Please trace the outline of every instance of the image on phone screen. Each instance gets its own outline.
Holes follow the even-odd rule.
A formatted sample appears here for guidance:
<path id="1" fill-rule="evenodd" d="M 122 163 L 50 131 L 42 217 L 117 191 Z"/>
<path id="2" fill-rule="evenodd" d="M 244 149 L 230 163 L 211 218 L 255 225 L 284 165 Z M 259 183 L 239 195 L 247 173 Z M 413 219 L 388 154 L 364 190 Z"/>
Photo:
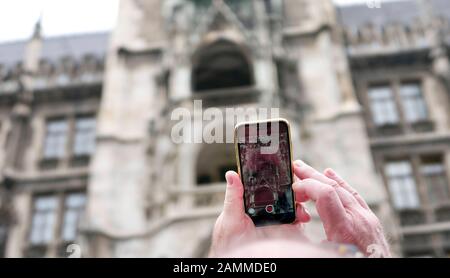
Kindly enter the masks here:
<path id="1" fill-rule="evenodd" d="M 263 128 L 258 124 L 252 127 L 258 132 L 255 135 L 248 131 L 251 125 L 245 125 L 241 127 L 243 132 L 239 132 L 238 144 L 239 160 L 241 172 L 241 177 L 244 187 L 244 199 L 246 212 L 252 219 L 257 226 L 276 224 L 289 223 L 293 222 L 295 218 L 295 205 L 292 187 L 293 180 L 291 167 L 290 140 L 288 124 L 284 122 L 276 122 L 279 127 L 276 132 L 272 133 L 271 127 L 270 123 Z M 263 148 L 267 148 L 274 140 L 278 146 L 273 153 L 264 152 Z"/>

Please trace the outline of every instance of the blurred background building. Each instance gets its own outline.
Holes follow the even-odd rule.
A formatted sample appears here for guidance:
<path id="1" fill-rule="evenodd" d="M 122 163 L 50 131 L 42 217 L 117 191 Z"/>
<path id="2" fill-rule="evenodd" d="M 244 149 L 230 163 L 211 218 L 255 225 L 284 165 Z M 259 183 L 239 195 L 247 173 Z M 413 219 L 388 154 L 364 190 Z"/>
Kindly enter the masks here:
<path id="1" fill-rule="evenodd" d="M 77 243 L 84 257 L 195 257 L 207 255 L 213 224 L 221 209 L 224 191 L 224 173 L 236 165 L 233 144 L 176 144 L 171 137 L 172 128 L 177 122 L 170 119 L 176 107 L 194 112 L 193 100 L 203 100 L 203 108 L 215 107 L 222 111 L 229 107 L 280 107 L 282 116 L 292 122 L 295 155 L 320 169 L 334 167 L 361 193 L 383 222 L 395 252 L 404 256 L 450 256 L 450 74 L 448 50 L 450 39 L 450 4 L 447 0 L 385 2 L 369 1 L 365 4 L 338 7 L 330 0 L 122 0 L 116 28 L 112 32 L 44 38 L 38 23 L 30 40 L 0 44 L 0 181 L 0 257 L 66 257 L 68 244 Z M 323 239 L 323 232 L 316 218 L 306 231 L 315 240 Z M 232 128 L 214 120 L 211 124 L 228 130 Z"/>

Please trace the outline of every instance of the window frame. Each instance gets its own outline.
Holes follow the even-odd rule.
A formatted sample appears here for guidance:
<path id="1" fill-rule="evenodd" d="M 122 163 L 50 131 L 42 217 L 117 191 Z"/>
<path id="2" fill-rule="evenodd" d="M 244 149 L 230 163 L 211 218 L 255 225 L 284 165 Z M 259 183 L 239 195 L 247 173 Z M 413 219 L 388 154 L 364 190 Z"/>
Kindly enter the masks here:
<path id="1" fill-rule="evenodd" d="M 424 185 L 427 196 L 427 201 L 432 209 L 437 209 L 443 207 L 450 206 L 450 192 L 449 175 L 446 163 L 444 154 L 430 154 L 432 155 L 421 156 L 420 163 L 420 174 L 423 180 Z M 430 185 L 427 179 L 430 175 L 426 176 L 423 172 L 423 167 L 427 164 L 432 164 L 436 165 L 439 164 L 443 170 L 440 173 L 440 177 L 445 180 L 446 187 L 447 193 L 446 191 L 447 196 L 446 200 L 440 200 L 439 198 L 436 200 L 431 200 L 430 191 Z M 442 190 L 444 190 L 443 188 L 439 188 L 438 195 L 443 194 Z"/>
<path id="2" fill-rule="evenodd" d="M 191 96 L 200 97 L 205 97 L 218 93 L 221 95 L 229 97 L 229 94 L 223 94 L 224 92 L 245 91 L 250 91 L 256 89 L 256 74 L 254 66 L 254 61 L 247 46 L 231 40 L 222 38 L 201 46 L 201 47 L 194 52 L 191 59 L 192 61 L 192 66 L 190 72 L 190 86 Z M 199 72 L 205 65 L 210 63 L 205 62 L 209 56 L 213 56 L 216 58 L 220 58 L 219 54 L 230 55 L 230 53 L 239 57 L 248 69 L 248 84 L 242 85 L 236 85 L 224 87 L 202 88 L 199 84 L 205 85 L 199 81 Z M 214 55 L 210 54 L 214 52 Z"/>
<path id="3" fill-rule="evenodd" d="M 412 74 L 405 71 L 397 72 L 393 73 L 389 72 L 381 72 L 377 71 L 369 73 L 355 73 L 357 92 L 357 97 L 365 109 L 364 115 L 367 126 L 369 136 L 374 137 L 383 137 L 395 135 L 410 134 L 425 132 L 429 132 L 434 130 L 434 125 L 432 112 L 428 106 L 429 101 L 424 86 L 427 79 L 427 73 L 419 70 Z M 383 86 L 385 85 L 390 86 L 395 100 L 396 108 L 399 117 L 399 121 L 397 125 L 378 126 L 374 121 L 369 94 L 370 87 Z M 402 84 L 409 84 L 414 83 L 419 84 L 422 99 L 427 112 L 426 119 L 413 123 L 409 123 L 405 117 L 405 113 L 400 93 Z M 391 77 L 394 73 L 396 77 Z"/>
<path id="4" fill-rule="evenodd" d="M 38 249 L 44 250 L 42 257 L 57 257 L 59 253 L 58 251 L 60 248 L 72 243 L 71 241 L 65 241 L 62 236 L 63 233 L 66 209 L 65 202 L 69 195 L 76 194 L 83 194 L 85 197 L 84 207 L 81 213 L 81 218 L 78 218 L 78 224 L 84 213 L 87 205 L 88 192 L 85 186 L 57 191 L 45 191 L 32 193 L 30 204 L 30 216 L 27 222 L 27 231 L 25 234 L 25 243 L 23 255 L 25 257 L 29 257 L 30 251 Z M 38 244 L 33 244 L 31 240 L 31 235 L 33 231 L 33 221 L 35 209 L 35 203 L 38 198 L 47 196 L 56 198 L 57 203 L 55 211 L 55 219 L 53 225 L 53 237 L 48 243 Z"/>
<path id="5" fill-rule="evenodd" d="M 414 125 L 423 122 L 430 121 L 430 114 L 427 102 L 425 98 L 423 87 L 423 82 L 419 80 L 409 79 L 405 79 L 400 82 L 398 91 L 399 97 L 401 104 L 400 106 L 405 122 L 410 125 Z M 419 95 L 415 97 L 415 108 L 417 108 L 417 99 L 419 99 L 421 108 L 424 110 L 421 118 L 418 118 L 413 121 L 409 118 L 407 110 L 405 107 L 406 102 L 404 98 L 402 89 L 410 85 L 417 85 Z"/>
<path id="6" fill-rule="evenodd" d="M 71 146 L 70 154 L 71 152 L 71 157 L 75 158 L 80 157 L 90 157 L 95 153 L 96 145 L 96 141 L 97 119 L 95 115 L 89 114 L 85 114 L 83 115 L 78 115 L 74 118 L 73 129 Z M 79 122 L 80 121 L 84 119 L 88 119 L 93 122 L 93 126 L 92 141 L 93 149 L 87 152 L 76 153 L 78 152 L 76 150 L 77 146 L 77 140 L 79 135 L 79 130 L 77 126 Z M 82 134 L 85 135 L 87 134 Z"/>
<path id="7" fill-rule="evenodd" d="M 395 94 L 395 92 L 392 87 L 389 83 L 373 83 L 375 84 L 370 84 L 367 88 L 368 109 L 370 113 L 371 120 L 374 126 L 378 128 L 382 128 L 384 126 L 396 126 L 400 124 L 401 124 L 401 117 L 400 112 L 397 106 Z M 387 122 L 377 123 L 376 117 L 377 119 L 377 113 L 374 108 L 375 104 L 372 100 L 374 99 L 371 96 L 371 89 L 373 89 L 374 88 L 386 88 L 389 90 L 390 94 L 390 105 L 393 105 L 393 111 L 396 117 L 395 122 Z M 383 103 L 384 109 L 385 110 L 386 106 L 386 105 L 387 104 Z M 382 101 L 386 102 L 386 100 Z"/>
<path id="8" fill-rule="evenodd" d="M 52 240 L 55 236 L 55 231 L 54 227 L 58 220 L 58 206 L 59 208 L 58 200 L 58 196 L 51 194 L 40 194 L 33 197 L 32 205 L 30 219 L 31 220 L 28 238 L 28 242 L 30 243 L 30 246 L 35 246 L 39 247 L 48 245 Z M 51 237 L 48 242 L 42 241 L 42 237 L 46 237 L 41 235 L 41 241 L 37 242 L 33 242 L 32 237 L 33 239 L 33 232 L 35 227 L 35 223 L 34 221 L 36 216 L 39 211 L 42 216 L 44 213 L 46 218 L 49 213 L 53 214 L 53 223 L 51 224 L 51 228 L 52 232 Z M 50 210 L 51 209 L 39 209 L 35 206 L 38 200 L 45 198 L 52 198 L 55 202 L 54 208 Z M 49 219 L 46 219 L 45 224 L 45 228 L 48 225 L 47 220 Z M 43 228 L 41 224 L 39 228 Z"/>
<path id="9" fill-rule="evenodd" d="M 88 167 L 91 157 L 95 154 L 97 130 L 97 113 L 89 108 L 89 111 L 71 114 L 51 114 L 43 116 L 44 120 L 43 127 L 44 131 L 40 138 L 39 145 L 40 143 L 40 155 L 37 162 L 39 170 L 54 170 L 62 168 L 67 168 Z M 48 124 L 53 121 L 65 121 L 67 127 L 64 152 L 63 156 L 58 158 L 46 157 L 45 150 L 47 142 Z M 76 123 L 77 125 L 77 120 L 82 118 L 90 118 L 95 122 L 94 135 L 93 133 L 94 141 L 94 148 L 90 154 L 76 155 L 74 148 L 77 134 Z"/>
<path id="10" fill-rule="evenodd" d="M 412 226 L 417 225 L 438 223 L 443 221 L 438 219 L 439 215 L 441 209 L 450 209 L 450 204 L 446 203 L 441 205 L 433 205 L 428 198 L 427 186 L 426 181 L 421 173 L 422 161 L 423 161 L 431 157 L 441 157 L 445 172 L 445 177 L 450 181 L 450 157 L 446 148 L 439 148 L 432 151 L 411 151 L 408 155 L 403 152 L 385 150 L 385 152 L 377 154 L 375 158 L 377 168 L 381 174 L 385 188 L 388 194 L 388 198 L 392 207 L 394 207 L 393 196 L 392 198 L 388 183 L 388 177 L 385 168 L 386 164 L 392 161 L 402 161 L 406 160 L 410 162 L 415 180 L 417 193 L 419 194 L 421 205 L 418 209 L 399 210 L 395 209 L 399 220 L 405 221 L 409 219 L 401 219 L 400 217 L 402 213 L 416 214 L 423 219 L 420 224 L 406 224 L 401 226 Z"/>
<path id="11" fill-rule="evenodd" d="M 390 159 L 386 160 L 383 164 L 383 171 L 386 181 L 386 185 L 389 195 L 391 202 L 391 204 L 396 211 L 419 210 L 422 208 L 423 204 L 422 196 L 420 194 L 418 182 L 416 177 L 415 172 L 414 166 L 410 159 L 406 158 L 400 158 L 396 159 Z M 397 207 L 395 199 L 397 197 L 393 195 L 391 182 L 392 178 L 387 172 L 387 168 L 389 164 L 396 163 L 401 163 L 403 162 L 408 163 L 410 168 L 410 172 L 408 177 L 412 179 L 415 192 L 417 200 L 417 206 L 412 207 L 408 206 L 404 207 Z M 404 174 L 401 175 L 397 174 L 394 178 L 401 178 L 403 179 L 407 176 Z M 404 199 L 402 203 L 405 203 Z"/>
<path id="12" fill-rule="evenodd" d="M 67 147 L 69 143 L 70 139 L 70 124 L 68 121 L 67 117 L 62 116 L 58 116 L 56 117 L 49 117 L 45 119 L 45 125 L 44 129 L 45 131 L 43 135 L 41 155 L 43 161 L 56 161 L 63 160 L 67 155 Z M 46 152 L 49 135 L 49 126 L 51 122 L 59 122 L 64 122 L 66 126 L 65 136 L 64 143 L 64 150 L 60 157 L 56 156 L 50 156 L 46 155 Z"/>

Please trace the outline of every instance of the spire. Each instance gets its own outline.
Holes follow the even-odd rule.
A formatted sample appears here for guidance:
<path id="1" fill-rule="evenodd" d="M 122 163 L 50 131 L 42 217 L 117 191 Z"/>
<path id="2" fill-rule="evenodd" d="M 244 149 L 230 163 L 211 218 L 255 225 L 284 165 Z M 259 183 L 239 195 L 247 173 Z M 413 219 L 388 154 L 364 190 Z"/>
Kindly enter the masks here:
<path id="1" fill-rule="evenodd" d="M 31 74 L 33 74 L 37 72 L 39 66 L 39 62 L 41 55 L 43 41 L 42 40 L 41 28 L 42 16 L 42 12 L 38 20 L 35 25 L 32 37 L 28 40 L 25 51 L 23 61 L 25 71 Z M 32 80 L 27 77 L 23 84 L 27 89 L 31 88 L 32 84 Z"/>
<path id="2" fill-rule="evenodd" d="M 41 38 L 42 28 L 42 11 L 38 19 L 38 20 L 35 24 L 35 25 L 32 38 L 34 39 L 39 38 Z"/>

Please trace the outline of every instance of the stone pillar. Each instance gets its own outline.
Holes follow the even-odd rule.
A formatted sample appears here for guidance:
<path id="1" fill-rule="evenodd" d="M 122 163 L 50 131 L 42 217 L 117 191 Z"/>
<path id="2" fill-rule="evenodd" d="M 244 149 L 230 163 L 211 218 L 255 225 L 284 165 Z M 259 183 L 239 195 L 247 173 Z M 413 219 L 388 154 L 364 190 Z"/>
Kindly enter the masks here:
<path id="1" fill-rule="evenodd" d="M 157 81 L 161 60 L 161 49 L 155 46 L 161 41 L 163 29 L 160 20 L 161 11 L 162 1 L 136 1 L 121 1 L 117 27 L 112 35 L 107 60 L 102 99 L 98 116 L 97 137 L 97 147 L 91 163 L 86 220 L 83 225 L 90 238 L 103 234 L 108 238 L 111 247 L 108 254 L 102 253 L 102 256 L 125 256 L 132 253 L 139 257 L 149 247 L 144 244 L 135 244 L 132 239 L 144 233 L 147 227 L 146 210 L 146 192 L 151 188 L 147 150 L 148 127 L 155 106 L 158 89 Z M 144 25 L 152 31 L 144 35 L 135 27 Z"/>
<path id="2" fill-rule="evenodd" d="M 27 223 L 30 223 L 31 214 L 30 216 L 31 208 L 30 209 L 31 200 L 31 196 L 30 192 L 24 191 L 19 192 L 14 192 L 14 198 L 12 202 L 14 203 L 14 225 L 10 226 L 6 250 L 6 257 L 13 258 L 18 258 L 23 257 L 24 245 L 27 241 Z"/>

